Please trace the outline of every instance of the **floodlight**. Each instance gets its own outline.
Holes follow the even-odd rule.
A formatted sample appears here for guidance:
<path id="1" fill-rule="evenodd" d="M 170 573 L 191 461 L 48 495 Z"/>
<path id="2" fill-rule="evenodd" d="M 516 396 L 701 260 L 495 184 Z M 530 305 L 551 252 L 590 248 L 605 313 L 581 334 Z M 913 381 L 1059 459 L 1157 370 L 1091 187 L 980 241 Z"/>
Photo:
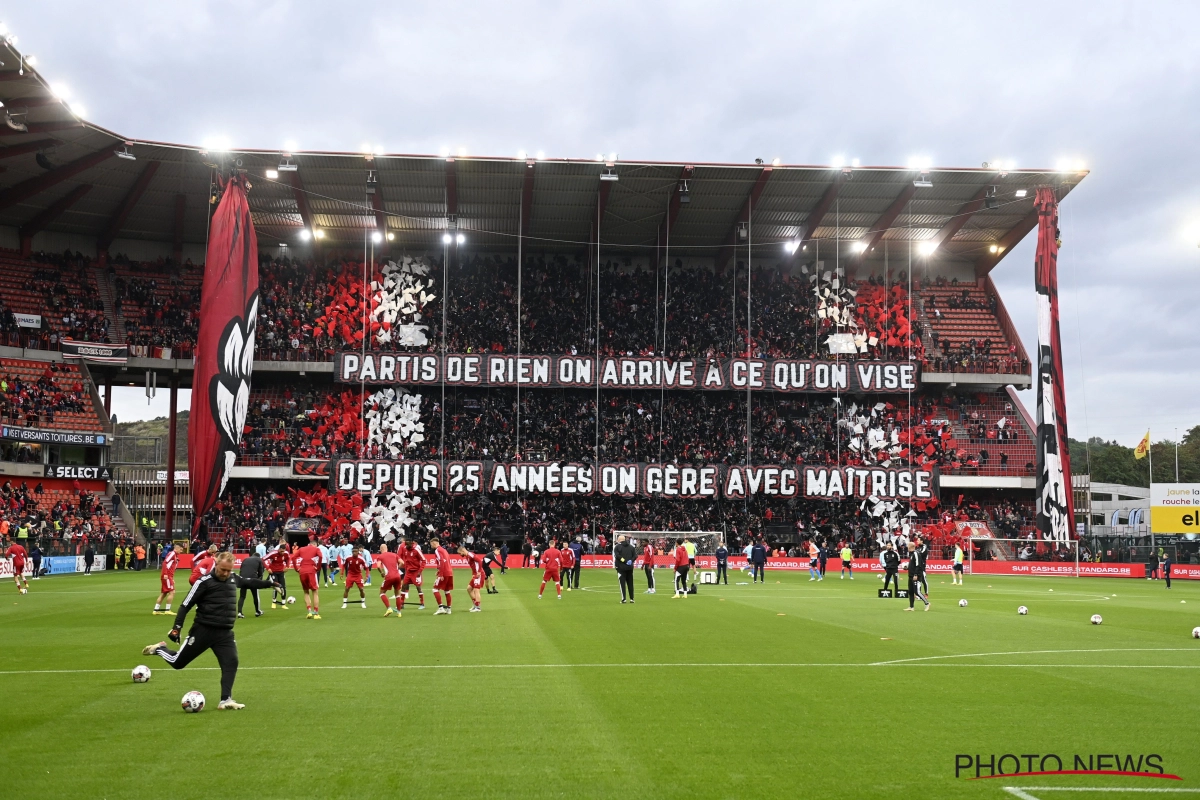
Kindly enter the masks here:
<path id="1" fill-rule="evenodd" d="M 383 235 L 378 231 L 376 231 L 371 234 L 371 238 L 372 242 L 376 243 L 380 243 L 383 239 Z"/>
<path id="2" fill-rule="evenodd" d="M 868 246 L 866 242 L 858 241 L 853 243 L 852 247 L 855 252 L 860 254 L 865 252 L 867 250 Z"/>
<path id="3" fill-rule="evenodd" d="M 283 143 L 284 155 L 290 155 L 295 153 L 299 149 L 298 144 L 294 139 L 288 139 Z"/>
<path id="4" fill-rule="evenodd" d="M 776 167 L 780 166 L 782 162 L 780 158 L 778 157 L 777 157 L 772 160 L 772 166 Z"/>
<path id="5" fill-rule="evenodd" d="M 444 233 L 442 239 L 443 245 L 448 245 L 452 243 L 453 239 L 450 233 Z"/>
<path id="6" fill-rule="evenodd" d="M 526 150 L 520 149 L 522 150 L 518 150 L 516 158 L 519 160 L 525 160 L 527 156 Z"/>
<path id="7" fill-rule="evenodd" d="M 277 180 L 279 176 L 279 172 L 274 169 L 267 169 L 265 172 L 265 177 L 270 180 Z"/>
<path id="8" fill-rule="evenodd" d="M 386 235 L 386 237 L 388 241 L 392 241 L 396 238 L 394 233 L 389 231 Z"/>
<path id="9" fill-rule="evenodd" d="M 68 100 L 71 93 L 69 88 L 66 84 L 60 83 L 50 84 L 49 90 L 56 99 L 64 101 Z"/>
<path id="10" fill-rule="evenodd" d="M 122 145 L 121 149 L 113 152 L 117 157 L 126 160 L 136 161 L 136 156 L 131 150 L 128 143 Z"/>
<path id="11" fill-rule="evenodd" d="M 690 194 L 688 180 L 685 179 L 680 181 L 678 185 L 679 199 L 680 204 L 690 204 Z"/>
<path id="12" fill-rule="evenodd" d="M 989 253 L 995 254 L 1000 251 L 1000 247 L 995 244 L 989 245 Z"/>
<path id="13" fill-rule="evenodd" d="M 930 180 L 927 172 L 921 172 L 920 176 L 916 179 L 913 182 L 914 187 L 921 188 L 932 188 L 933 184 Z"/>
<path id="14" fill-rule="evenodd" d="M 835 155 L 831 161 L 831 167 L 835 169 L 839 169 L 843 167 L 845 163 L 845 158 L 841 155 Z"/>
<path id="15" fill-rule="evenodd" d="M 785 251 L 789 254 L 793 254 L 798 250 L 800 242 L 796 240 L 791 240 L 784 243 L 784 247 Z"/>
<path id="16" fill-rule="evenodd" d="M 999 208 L 999 201 L 996 194 L 997 190 L 995 185 L 988 187 L 985 191 L 985 196 L 984 200 L 985 208 L 990 209 L 994 209 Z"/>
<path id="17" fill-rule="evenodd" d="M 608 161 L 612 162 L 616 162 L 618 159 L 618 154 L 615 152 L 609 154 Z"/>
<path id="18" fill-rule="evenodd" d="M 1016 190 L 1015 195 L 1017 198 L 1023 198 L 1027 196 L 1027 190 L 1023 188 Z"/>
<path id="19" fill-rule="evenodd" d="M 325 238 L 325 232 L 321 229 L 314 229 L 313 234 L 314 238 L 321 239 Z"/>
<path id="20" fill-rule="evenodd" d="M 450 155 L 450 148 L 447 146 L 442 146 L 439 150 L 439 155 L 444 158 L 449 157 Z"/>
<path id="21" fill-rule="evenodd" d="M 459 232 L 456 237 L 456 244 L 461 245 L 465 243 L 465 235 Z"/>
<path id="22" fill-rule="evenodd" d="M 299 236 L 302 241 L 309 241 L 312 237 L 311 230 L 304 228 L 300 230 Z"/>
<path id="23" fill-rule="evenodd" d="M 86 115 L 86 110 L 80 103 L 70 103 L 67 107 L 70 113 L 82 120 Z"/>
<path id="24" fill-rule="evenodd" d="M 938 246 L 937 242 L 931 240 L 921 241 L 918 247 L 920 254 L 924 256 L 928 256 L 932 255 Z"/>
<path id="25" fill-rule="evenodd" d="M 860 160 L 859 158 L 855 158 L 851 160 L 851 166 L 854 168 L 858 168 L 860 165 Z"/>
<path id="26" fill-rule="evenodd" d="M 619 177 L 612 167 L 606 167 L 600 176 L 600 181 L 618 181 Z"/>
<path id="27" fill-rule="evenodd" d="M 914 156 L 909 159 L 908 164 L 909 169 L 918 170 L 922 172 L 927 172 L 932 166 L 932 158 L 925 156 Z"/>
<path id="28" fill-rule="evenodd" d="M 457 157 L 467 157 L 467 149 L 460 146 L 457 150 Z"/>
<path id="29" fill-rule="evenodd" d="M 545 159 L 545 155 L 544 151 L 540 150 L 538 150 L 536 156 L 537 160 L 543 160 Z"/>

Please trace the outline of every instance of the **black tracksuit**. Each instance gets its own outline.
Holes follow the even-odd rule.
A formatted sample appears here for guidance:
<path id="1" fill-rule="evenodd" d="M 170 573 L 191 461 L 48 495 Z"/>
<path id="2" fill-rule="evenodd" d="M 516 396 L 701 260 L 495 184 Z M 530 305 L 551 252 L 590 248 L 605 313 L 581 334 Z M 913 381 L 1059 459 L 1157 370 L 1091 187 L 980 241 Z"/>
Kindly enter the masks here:
<path id="1" fill-rule="evenodd" d="M 886 550 L 883 556 L 885 571 L 885 580 L 884 589 L 886 590 L 891 582 L 894 582 L 894 587 L 897 593 L 899 591 L 898 572 L 900 561 L 899 555 L 893 550 Z"/>
<path id="2" fill-rule="evenodd" d="M 634 592 L 633 577 L 634 567 L 637 557 L 637 551 L 627 542 L 616 544 L 613 553 L 613 563 L 618 573 L 622 594 L 622 602 L 626 601 L 626 595 L 629 601 L 634 601 Z"/>
<path id="3" fill-rule="evenodd" d="M 192 626 L 177 652 L 161 645 L 154 651 L 176 670 L 182 669 L 206 650 L 212 649 L 221 669 L 221 700 L 230 699 L 238 665 L 238 655 L 233 629 L 236 618 L 237 589 L 264 589 L 273 587 L 269 581 L 250 579 L 231 573 L 226 580 L 219 579 L 214 572 L 203 577 L 194 584 L 177 612 L 174 629 L 181 630 L 188 612 L 195 606 L 196 613 Z"/>
<path id="4" fill-rule="evenodd" d="M 924 572 L 925 566 L 920 549 L 914 549 L 910 554 L 908 568 L 908 588 L 910 608 L 914 607 L 915 600 L 919 597 L 925 605 L 929 605 L 927 594 L 927 585 Z"/>
<path id="5" fill-rule="evenodd" d="M 727 566 L 727 561 L 729 552 L 723 544 L 716 551 L 716 583 L 721 583 L 724 578 L 724 584 L 728 585 Z"/>
<path id="6" fill-rule="evenodd" d="M 256 580 L 262 580 L 264 573 L 264 566 L 260 557 L 256 554 L 252 554 L 243 561 L 240 570 L 240 577 Z M 252 596 L 255 613 L 260 615 L 261 609 L 258 588 L 239 587 L 239 595 L 237 608 L 238 614 L 242 613 L 244 601 L 248 591 Z"/>

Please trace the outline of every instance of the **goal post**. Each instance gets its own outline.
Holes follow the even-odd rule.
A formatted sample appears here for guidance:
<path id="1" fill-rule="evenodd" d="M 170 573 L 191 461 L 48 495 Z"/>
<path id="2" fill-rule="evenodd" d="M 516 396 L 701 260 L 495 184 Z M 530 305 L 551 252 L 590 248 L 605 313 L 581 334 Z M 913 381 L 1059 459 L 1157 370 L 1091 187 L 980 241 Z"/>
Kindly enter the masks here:
<path id="1" fill-rule="evenodd" d="M 1032 539 L 1002 539 L 990 537 L 970 537 L 968 551 L 969 568 L 973 573 L 975 563 L 980 561 L 1069 566 L 1069 574 L 1080 577 L 1080 541 L 1076 539 L 1060 542 Z"/>
<path id="2" fill-rule="evenodd" d="M 661 530 L 614 530 L 613 541 L 620 535 L 624 535 L 641 547 L 648 543 L 653 544 L 659 553 L 666 554 L 673 550 L 677 541 L 682 540 L 692 541 L 695 545 L 697 555 L 715 555 L 717 548 L 724 540 L 724 531 L 683 531 Z"/>

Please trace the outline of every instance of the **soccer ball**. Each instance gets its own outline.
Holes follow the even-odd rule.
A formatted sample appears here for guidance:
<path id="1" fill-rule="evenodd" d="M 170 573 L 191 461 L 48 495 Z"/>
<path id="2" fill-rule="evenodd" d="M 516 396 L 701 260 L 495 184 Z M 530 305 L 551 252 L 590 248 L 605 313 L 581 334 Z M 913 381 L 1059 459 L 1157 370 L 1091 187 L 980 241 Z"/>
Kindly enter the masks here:
<path id="1" fill-rule="evenodd" d="M 27 587 L 21 587 L 20 592 L 21 595 L 24 595 L 28 593 L 28 591 Z"/>
<path id="2" fill-rule="evenodd" d="M 960 599 L 959 604 L 960 607 L 964 607 L 964 608 L 968 606 L 968 601 L 965 599 Z"/>
<path id="3" fill-rule="evenodd" d="M 294 596 L 288 596 L 286 600 L 287 604 L 293 604 L 296 602 Z"/>
<path id="4" fill-rule="evenodd" d="M 1098 614 L 1094 614 L 1090 619 L 1091 624 L 1096 625 L 1100 625 L 1102 622 L 1102 617 Z"/>
<path id="5" fill-rule="evenodd" d="M 143 683 L 148 682 L 152 674 L 150 668 L 144 665 L 139 665 L 133 669 L 131 675 L 133 682 L 138 683 Z"/>
<path id="6" fill-rule="evenodd" d="M 203 694 L 197 691 L 190 691 L 182 697 L 181 705 L 184 711 L 190 713 L 196 713 L 202 711 L 205 705 L 205 699 Z"/>
<path id="7" fill-rule="evenodd" d="M 1200 639 L 1200 627 L 1195 627 L 1192 632 L 1192 638 L 1196 639 Z"/>
<path id="8" fill-rule="evenodd" d="M 1017 613 L 1020 615 L 1028 615 L 1028 608 L 1022 605 L 1018 607 Z"/>

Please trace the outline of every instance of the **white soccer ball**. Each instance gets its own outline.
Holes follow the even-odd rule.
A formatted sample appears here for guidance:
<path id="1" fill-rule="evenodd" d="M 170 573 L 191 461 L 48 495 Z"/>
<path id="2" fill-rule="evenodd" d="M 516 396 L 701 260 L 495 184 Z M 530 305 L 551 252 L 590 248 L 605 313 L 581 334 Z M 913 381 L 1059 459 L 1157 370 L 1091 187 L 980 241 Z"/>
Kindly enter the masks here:
<path id="1" fill-rule="evenodd" d="M 1195 627 L 1192 632 L 1192 638 L 1196 639 L 1200 639 L 1200 627 Z"/>
<path id="2" fill-rule="evenodd" d="M 205 699 L 203 694 L 197 691 L 190 691 L 182 697 L 181 705 L 184 711 L 190 713 L 196 713 L 202 711 L 205 705 Z"/>
<path id="3" fill-rule="evenodd" d="M 960 599 L 959 604 L 960 607 L 964 607 L 964 608 L 968 606 L 968 601 L 965 599 Z"/>
<path id="4" fill-rule="evenodd" d="M 1018 607 L 1017 613 L 1020 615 L 1028 615 L 1028 608 L 1022 605 Z"/>
<path id="5" fill-rule="evenodd" d="M 19 594 L 24 595 L 28 593 L 28 591 L 27 587 L 21 587 Z"/>
<path id="6" fill-rule="evenodd" d="M 144 665 L 137 665 L 132 671 L 131 676 L 134 683 L 144 683 L 149 681 L 152 675 L 150 668 Z"/>
<path id="7" fill-rule="evenodd" d="M 1101 615 L 1095 613 L 1090 619 L 1091 624 L 1095 625 L 1099 625 L 1103 622 Z"/>
<path id="8" fill-rule="evenodd" d="M 296 602 L 294 596 L 288 596 L 286 600 L 287 604 L 293 604 Z"/>

